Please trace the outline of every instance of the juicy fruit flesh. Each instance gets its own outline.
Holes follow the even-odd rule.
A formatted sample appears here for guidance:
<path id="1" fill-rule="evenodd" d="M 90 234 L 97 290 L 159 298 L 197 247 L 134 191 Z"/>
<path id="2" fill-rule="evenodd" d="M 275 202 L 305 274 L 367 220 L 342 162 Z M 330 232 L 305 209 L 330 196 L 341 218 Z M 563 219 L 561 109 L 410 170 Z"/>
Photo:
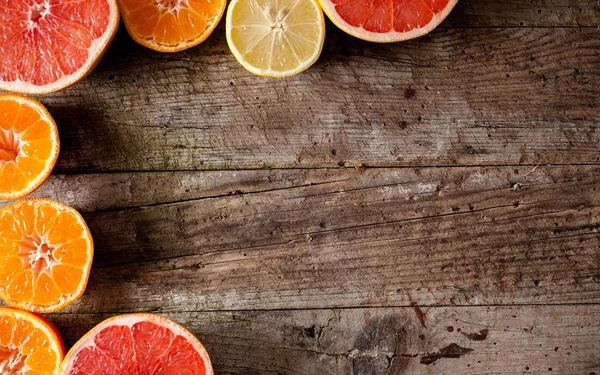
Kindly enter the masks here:
<path id="1" fill-rule="evenodd" d="M 109 25 L 110 10 L 108 2 L 103 0 L 0 0 L 0 81 L 11 82 L 19 81 L 41 86 L 55 82 L 64 77 L 77 72 L 87 62 L 93 41 L 102 36 Z"/>
<path id="2" fill-rule="evenodd" d="M 14 100 L 0 100 L 0 191 L 5 193 L 22 191 L 28 188 L 30 183 L 43 173 L 49 160 L 53 162 L 55 152 L 52 137 L 53 125 L 42 119 L 41 114 L 33 107 Z"/>
<path id="3" fill-rule="evenodd" d="M 176 334 L 166 327 L 147 321 L 141 321 L 130 326 L 124 325 L 113 325 L 105 328 L 98 332 L 94 338 L 93 346 L 87 346 L 81 349 L 75 356 L 72 366 L 68 372 L 62 375 L 100 375 L 125 374 L 148 375 L 202 375 L 208 373 L 203 359 L 194 347 L 185 337 Z"/>
<path id="4" fill-rule="evenodd" d="M 231 39 L 234 45 L 239 47 L 241 57 L 252 66 L 265 71 L 282 72 L 293 70 L 311 59 L 321 49 L 323 31 L 319 20 L 321 16 L 319 7 L 314 2 L 305 0 L 272 0 L 268 1 L 242 0 L 237 3 L 235 12 L 232 18 Z"/>
<path id="5" fill-rule="evenodd" d="M 208 29 L 213 28 L 221 12 L 221 1 L 193 0 L 121 0 L 126 11 L 124 15 L 129 29 L 138 37 L 161 45 L 175 47 L 186 41 L 192 42 L 206 33 Z"/>
<path id="6" fill-rule="evenodd" d="M 53 373 L 58 366 L 59 360 L 59 356 L 51 347 L 51 343 L 46 333 L 31 322 L 17 317 L 11 314 L 7 314 L 0 312 L 0 374 L 7 375 L 33 375 Z"/>
<path id="7" fill-rule="evenodd" d="M 429 24 L 436 14 L 444 10 L 448 4 L 450 0 L 331 0 L 339 16 L 352 26 L 376 33 L 388 33 L 393 31 L 400 32 L 406 32 L 423 27 Z"/>
<path id="8" fill-rule="evenodd" d="M 62 302 L 65 298 L 77 292 L 84 278 L 84 273 L 89 257 L 84 229 L 73 213 L 36 200 L 28 200 L 6 208 L 0 218 L 0 289 L 10 302 L 31 303 L 41 306 L 50 306 Z"/>

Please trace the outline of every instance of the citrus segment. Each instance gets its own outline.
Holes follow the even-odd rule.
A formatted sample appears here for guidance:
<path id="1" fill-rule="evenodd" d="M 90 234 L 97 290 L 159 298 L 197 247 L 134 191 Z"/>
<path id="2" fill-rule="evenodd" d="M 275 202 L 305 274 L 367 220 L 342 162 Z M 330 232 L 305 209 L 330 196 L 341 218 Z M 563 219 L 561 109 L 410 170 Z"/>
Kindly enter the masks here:
<path id="1" fill-rule="evenodd" d="M 436 27 L 445 19 L 456 4 L 458 0 L 319 0 L 324 11 L 332 21 L 345 32 L 361 39 L 377 42 L 395 42 L 415 38 L 427 34 Z"/>
<path id="2" fill-rule="evenodd" d="M 77 82 L 83 78 L 94 68 L 115 35 L 119 20 L 118 10 L 115 0 L 7 0 L 0 3 L 0 88 L 17 92 L 34 93 L 46 93 L 60 90 Z"/>
<path id="3" fill-rule="evenodd" d="M 8 94 L 0 94 L 0 199 L 14 199 L 22 197 L 37 189 L 49 176 L 59 155 L 59 139 L 57 127 L 54 121 L 43 105 L 35 100 L 20 95 Z"/>
<path id="4" fill-rule="evenodd" d="M 52 325 L 44 319 L 32 313 L 11 308 L 3 307 L 0 311 L 0 374 L 15 375 L 22 375 L 41 374 L 46 375 L 58 373 L 60 364 L 64 356 L 64 347 L 60 336 Z"/>
<path id="5" fill-rule="evenodd" d="M 119 4 L 125 25 L 129 33 L 134 40 L 144 46 L 162 52 L 175 52 L 184 50 L 199 44 L 211 34 L 221 19 L 227 4 L 227 0 L 119 0 Z"/>
<path id="6" fill-rule="evenodd" d="M 226 31 L 228 44 L 233 54 L 243 67 L 253 73 L 261 76 L 276 77 L 287 77 L 300 73 L 315 63 L 321 54 L 325 37 L 325 26 L 323 13 L 315 0 L 233 0 L 229 6 L 226 21 Z"/>
<path id="7" fill-rule="evenodd" d="M 86 286 L 93 257 L 93 247 L 91 235 L 82 217 L 74 209 L 49 199 L 24 199 L 6 207 L 0 211 L 0 297 L 13 306 L 36 312 L 49 312 L 56 311 L 76 301 L 82 294 Z"/>
<path id="8" fill-rule="evenodd" d="M 204 347 L 196 337 L 184 328 L 171 320 L 157 315 L 144 313 L 118 316 L 104 321 L 90 331 L 78 342 L 74 345 L 67 355 L 61 367 L 61 375 L 112 375 L 122 374 L 185 375 L 212 375 L 213 373 L 209 357 Z"/>

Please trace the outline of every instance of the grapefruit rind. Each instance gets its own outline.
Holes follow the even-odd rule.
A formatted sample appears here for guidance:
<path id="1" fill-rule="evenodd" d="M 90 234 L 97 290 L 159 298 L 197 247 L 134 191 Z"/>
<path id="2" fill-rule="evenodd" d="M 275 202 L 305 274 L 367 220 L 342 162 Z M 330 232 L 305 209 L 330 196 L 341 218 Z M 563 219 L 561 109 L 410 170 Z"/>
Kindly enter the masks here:
<path id="1" fill-rule="evenodd" d="M 222 3 L 218 15 L 213 18 L 213 20 L 206 22 L 211 25 L 198 38 L 181 42 L 176 46 L 165 45 L 150 38 L 145 38 L 138 35 L 134 30 L 129 19 L 129 12 L 123 4 L 122 0 L 118 0 L 120 10 L 126 30 L 132 39 L 139 44 L 143 46 L 159 52 L 171 53 L 180 52 L 196 46 L 202 43 L 211 35 L 218 25 L 224 14 L 227 6 L 227 0 L 217 0 Z"/>
<path id="2" fill-rule="evenodd" d="M 61 375 L 68 375 L 72 369 L 77 355 L 83 348 L 95 346 L 95 337 L 107 327 L 116 326 L 127 326 L 131 328 L 136 324 L 142 322 L 150 322 L 169 329 L 176 335 L 184 337 L 194 348 L 203 360 L 207 371 L 204 375 L 214 375 L 211 362 L 208 353 L 203 345 L 194 334 L 179 324 L 169 319 L 156 314 L 144 313 L 135 313 L 133 314 L 128 314 L 112 317 L 105 320 L 96 326 L 82 337 L 69 351 L 62 362 L 59 373 Z"/>
<path id="3" fill-rule="evenodd" d="M 43 198 L 28 198 L 20 200 L 5 207 L 0 210 L 0 218 L 19 206 L 30 202 L 48 204 L 60 211 L 64 211 L 72 214 L 77 220 L 78 224 L 80 224 L 85 234 L 83 238 L 87 243 L 88 256 L 85 263 L 81 269 L 83 273 L 80 283 L 74 292 L 63 296 L 59 302 L 51 305 L 39 305 L 28 302 L 15 301 L 7 294 L 4 288 L 0 288 L 0 298 L 11 306 L 34 313 L 50 313 L 58 311 L 70 305 L 80 299 L 87 286 L 92 264 L 94 249 L 92 238 L 89 228 L 80 213 L 73 208 L 51 199 Z"/>
<path id="4" fill-rule="evenodd" d="M 356 27 L 351 25 L 342 18 L 335 9 L 335 5 L 329 0 L 318 0 L 323 10 L 330 20 L 340 29 L 346 33 L 362 40 L 378 43 L 391 43 L 409 40 L 423 36 L 431 32 L 445 20 L 459 0 L 450 0 L 448 4 L 443 11 L 434 15 L 432 20 L 424 27 L 414 29 L 408 32 L 400 32 L 394 31 L 386 33 L 379 33 L 368 31 L 360 27 Z"/>
<path id="5" fill-rule="evenodd" d="M 88 76 L 94 69 L 100 61 L 116 35 L 120 20 L 119 10 L 117 5 L 116 0 L 107 0 L 110 9 L 109 24 L 106 30 L 102 36 L 94 40 L 88 50 L 88 58 L 85 63 L 75 72 L 69 75 L 65 75 L 58 80 L 48 84 L 40 86 L 27 82 L 18 79 L 10 82 L 0 80 L 0 89 L 25 94 L 47 94 L 63 90 L 76 84 Z"/>
<path id="6" fill-rule="evenodd" d="M 321 10 L 320 14 L 319 21 L 321 31 L 320 38 L 319 49 L 315 51 L 315 54 L 296 69 L 282 73 L 271 70 L 267 70 L 259 69 L 250 64 L 244 59 L 243 55 L 232 40 L 233 17 L 234 7 L 241 0 L 232 0 L 229 5 L 226 17 L 226 37 L 229 48 L 236 59 L 245 69 L 252 73 L 261 77 L 272 78 L 287 78 L 301 73 L 305 71 L 317 62 L 322 52 L 324 45 L 326 29 L 325 18 Z M 318 3 L 316 3 L 317 7 L 321 8 Z M 317 0 L 309 0 L 313 2 Z"/>
<path id="7" fill-rule="evenodd" d="M 10 200 L 24 197 L 36 190 L 45 182 L 50 175 L 59 156 L 60 144 L 59 136 L 57 126 L 53 118 L 46 108 L 38 101 L 19 94 L 0 94 L 0 101 L 8 100 L 16 102 L 20 104 L 34 108 L 39 114 L 41 119 L 50 124 L 51 132 L 51 141 L 53 145 L 52 154 L 48 160 L 44 160 L 46 167 L 37 177 L 33 179 L 25 189 L 18 191 L 4 192 L 6 191 L 0 191 L 0 200 Z"/>

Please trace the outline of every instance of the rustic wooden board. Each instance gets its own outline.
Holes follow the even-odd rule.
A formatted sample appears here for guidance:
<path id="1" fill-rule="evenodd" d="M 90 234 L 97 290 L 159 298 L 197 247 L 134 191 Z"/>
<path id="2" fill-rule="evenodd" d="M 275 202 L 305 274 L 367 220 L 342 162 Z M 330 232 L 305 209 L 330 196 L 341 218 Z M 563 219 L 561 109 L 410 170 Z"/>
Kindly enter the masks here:
<path id="1" fill-rule="evenodd" d="M 156 310 L 314 308 L 349 306 L 468 305 L 497 304 L 593 303 L 600 301 L 600 167 L 507 167 L 485 168 L 437 168 L 405 169 L 252 171 L 253 175 L 237 171 L 178 174 L 146 173 L 123 175 L 62 176 L 53 186 L 54 197 L 61 199 L 77 191 L 77 200 L 67 201 L 78 208 L 106 210 L 85 214 L 96 242 L 96 256 L 89 287 L 81 302 L 70 308 L 72 312 L 96 312 Z M 163 182 L 173 176 L 186 176 L 181 184 Z M 153 203 L 147 206 L 120 209 L 119 203 L 124 206 Z M 199 190 L 192 190 L 190 181 L 196 181 Z M 206 186 L 212 195 L 200 192 Z M 268 181 L 275 173 L 278 177 L 272 183 Z"/>
<path id="2" fill-rule="evenodd" d="M 42 98 L 58 121 L 63 149 L 56 170 L 66 172 L 234 169 L 267 167 L 301 168 L 352 166 L 361 163 L 374 166 L 409 166 L 528 164 L 597 164 L 600 160 L 600 133 L 596 132 L 600 102 L 600 33 L 598 28 L 453 28 L 437 30 L 428 36 L 410 42 L 384 45 L 362 42 L 331 28 L 321 60 L 305 74 L 282 81 L 255 77 L 240 67 L 228 50 L 223 33 L 219 31 L 202 46 L 177 55 L 162 55 L 135 45 L 123 34 L 92 76 L 69 90 Z"/>
<path id="3" fill-rule="evenodd" d="M 184 324 L 202 339 L 210 354 L 217 374 L 353 374 L 357 375 L 444 374 L 535 374 L 594 375 L 600 373 L 598 338 L 600 334 L 600 306 L 540 306 L 536 307 L 492 307 L 398 308 L 249 312 L 186 312 L 166 314 L 171 318 Z M 101 314 L 56 314 L 49 317 L 61 329 L 69 346 L 96 324 L 109 316 Z"/>
<path id="4" fill-rule="evenodd" d="M 513 0 L 505 1 L 483 0 L 459 0 L 457 5 L 441 28 L 450 26 L 457 27 L 554 27 L 592 27 L 600 25 L 600 6 L 596 3 L 584 0 L 537 0 L 527 1 Z"/>
<path id="5" fill-rule="evenodd" d="M 83 82 L 63 92 L 41 97 L 59 123 L 62 150 L 55 174 L 34 196 L 48 196 L 77 207 L 89 223 L 97 246 L 89 288 L 81 300 L 60 314 L 50 314 L 70 345 L 96 324 L 113 313 L 156 311 L 185 324 L 205 342 L 219 374 L 558 374 L 600 375 L 600 71 L 600 5 L 588 0 L 461 0 L 449 18 L 430 35 L 405 43 L 381 45 L 358 41 L 328 24 L 327 42 L 320 61 L 306 73 L 283 81 L 254 77 L 238 65 L 227 48 L 222 25 L 205 44 L 179 54 L 161 54 L 139 47 L 122 30 L 98 68 Z"/>

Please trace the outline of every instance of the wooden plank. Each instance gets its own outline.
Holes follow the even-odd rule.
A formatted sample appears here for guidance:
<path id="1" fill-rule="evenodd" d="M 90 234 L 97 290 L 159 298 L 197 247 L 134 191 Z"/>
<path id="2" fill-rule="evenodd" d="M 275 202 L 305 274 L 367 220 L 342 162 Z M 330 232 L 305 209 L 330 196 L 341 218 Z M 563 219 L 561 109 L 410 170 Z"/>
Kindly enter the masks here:
<path id="1" fill-rule="evenodd" d="M 388 45 L 365 43 L 336 31 L 329 34 L 323 56 L 307 73 L 285 80 L 260 79 L 243 70 L 228 51 L 223 33 L 216 33 L 205 45 L 174 56 L 161 54 L 139 47 L 123 35 L 90 78 L 68 90 L 42 98 L 58 121 L 63 148 L 56 171 L 68 172 L 238 169 L 263 167 L 302 168 L 353 166 L 361 163 L 373 166 L 412 166 L 538 164 L 597 164 L 600 160 L 600 133 L 598 127 L 600 42 L 597 29 L 515 28 L 506 29 L 441 29 L 420 40 Z"/>
<path id="2" fill-rule="evenodd" d="M 27 197 L 44 197 L 54 199 L 77 208 L 81 212 L 93 212 L 178 202 L 192 200 L 283 189 L 327 183 L 357 175 L 354 169 L 317 169 L 313 170 L 250 170 L 228 171 L 154 172 L 53 175 L 37 190 Z M 375 173 L 369 172 L 373 181 L 377 180 Z M 0 208 L 13 202 L 2 201 Z"/>
<path id="3" fill-rule="evenodd" d="M 96 243 L 96 256 L 89 287 L 81 302 L 69 310 L 73 312 L 128 311 L 132 310 L 321 308 L 348 306 L 468 305 L 495 304 L 593 303 L 600 301 L 600 167 L 512 167 L 488 168 L 448 168 L 297 171 L 297 176 L 275 182 L 275 191 L 264 185 L 258 190 L 242 187 L 248 194 L 224 195 L 217 189 L 214 198 L 85 214 Z M 148 184 L 148 190 L 133 194 L 141 200 L 163 196 L 160 184 Z M 115 190 L 99 191 L 93 202 L 124 201 Z M 174 188 L 174 198 L 186 192 Z M 234 171 L 223 181 L 234 181 Z M 84 195 L 78 205 L 87 206 Z"/>
<path id="4" fill-rule="evenodd" d="M 446 22 L 441 27 L 451 26 L 456 27 L 520 27 L 573 26 L 577 27 L 596 26 L 600 25 L 600 6 L 593 4 L 588 1 L 558 0 L 537 0 L 526 2 L 515 0 L 504 1 L 482 0 L 460 0 Z"/>
<path id="5" fill-rule="evenodd" d="M 399 308 L 250 312 L 189 312 L 166 314 L 189 328 L 206 344 L 217 374 L 394 374 L 547 374 L 584 375 L 600 373 L 600 352 L 597 347 L 600 336 L 600 306 L 581 306 L 432 308 L 427 309 Z M 108 316 L 99 314 L 54 314 L 49 317 L 59 327 L 68 344 L 72 344 L 88 330 Z"/>

